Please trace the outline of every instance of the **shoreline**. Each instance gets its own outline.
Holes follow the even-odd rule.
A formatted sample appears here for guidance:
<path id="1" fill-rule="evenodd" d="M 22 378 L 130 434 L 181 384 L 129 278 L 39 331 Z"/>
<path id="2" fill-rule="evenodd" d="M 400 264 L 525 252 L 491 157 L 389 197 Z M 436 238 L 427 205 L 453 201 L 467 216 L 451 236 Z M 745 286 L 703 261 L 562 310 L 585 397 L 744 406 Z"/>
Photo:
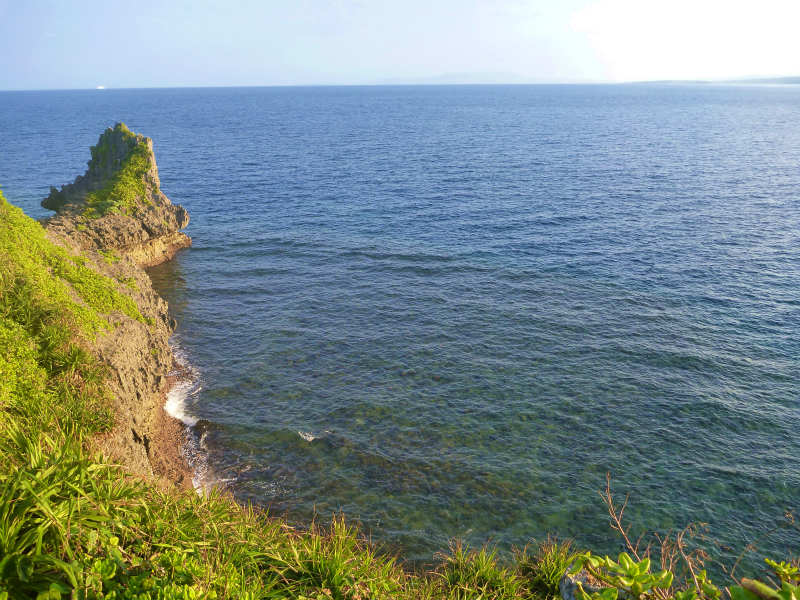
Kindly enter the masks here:
<path id="1" fill-rule="evenodd" d="M 157 451 L 156 455 L 161 458 L 151 462 L 154 473 L 157 477 L 164 479 L 172 485 L 186 489 L 194 488 L 194 482 L 195 473 L 186 457 L 186 449 L 190 433 L 189 426 L 180 420 L 169 414 L 166 408 L 169 395 L 180 382 L 179 378 L 168 373 L 165 386 L 161 393 L 163 402 L 160 418 L 155 419 L 154 428 L 155 435 L 151 444 Z"/>
<path id="2" fill-rule="evenodd" d="M 115 424 L 111 431 L 97 438 L 97 448 L 133 473 L 183 487 L 192 484 L 191 466 L 184 455 L 188 433 L 183 423 L 169 415 L 165 407 L 178 382 L 172 375 L 181 366 L 170 343 L 176 325 L 167 302 L 155 289 L 146 268 L 170 261 L 181 248 L 191 247 L 191 239 L 182 231 L 189 223 L 189 214 L 182 206 L 172 203 L 162 191 L 151 138 L 131 132 L 122 122 L 104 131 L 90 151 L 91 157 L 86 172 L 59 189 L 53 187 L 41 206 L 56 212 L 43 223 L 48 240 L 82 257 L 85 265 L 114 283 L 116 290 L 138 309 L 126 315 L 111 311 L 106 317 L 108 327 L 102 335 L 87 341 L 88 348 L 107 368 L 106 382 Z"/>
<path id="3" fill-rule="evenodd" d="M 209 488 L 207 457 L 202 446 L 202 439 L 193 428 L 200 420 L 185 412 L 185 401 L 191 395 L 199 391 L 199 375 L 186 361 L 175 359 L 176 346 L 170 341 L 170 348 L 173 354 L 173 366 L 167 377 L 167 387 L 164 397 L 163 411 L 164 417 L 162 423 L 163 431 L 169 439 L 174 440 L 174 429 L 180 430 L 177 456 L 172 455 L 179 479 L 173 483 L 187 489 L 192 489 L 199 493 Z"/>
<path id="4" fill-rule="evenodd" d="M 195 471 L 187 455 L 192 425 L 169 413 L 168 406 L 172 395 L 184 384 L 192 381 L 191 368 L 179 361 L 171 342 L 175 321 L 168 317 L 169 305 L 152 286 L 152 281 L 144 268 L 125 260 L 113 266 L 129 277 L 135 276 L 139 285 L 132 298 L 141 311 L 152 319 L 151 326 L 128 322 L 120 323 L 95 345 L 96 352 L 109 369 L 108 383 L 112 394 L 112 407 L 116 415 L 116 425 L 111 431 L 96 438 L 95 445 L 127 470 L 154 481 L 157 485 L 189 489 L 194 489 Z M 95 259 L 95 266 L 98 272 L 109 275 L 108 266 Z"/>

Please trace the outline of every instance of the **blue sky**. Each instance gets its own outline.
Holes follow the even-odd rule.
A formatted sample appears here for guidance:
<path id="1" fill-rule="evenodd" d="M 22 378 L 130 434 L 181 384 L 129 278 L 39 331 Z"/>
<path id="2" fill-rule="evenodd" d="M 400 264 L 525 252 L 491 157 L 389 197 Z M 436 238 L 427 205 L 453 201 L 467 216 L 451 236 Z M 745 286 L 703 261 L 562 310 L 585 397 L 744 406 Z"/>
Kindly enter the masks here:
<path id="1" fill-rule="evenodd" d="M 0 89 L 195 86 L 491 82 L 569 82 L 800 75 L 800 37 L 795 33 L 800 11 L 799 0 L 358 0 L 231 0 L 224 2 L 171 0 L 123 2 L 112 0 L 0 0 Z"/>

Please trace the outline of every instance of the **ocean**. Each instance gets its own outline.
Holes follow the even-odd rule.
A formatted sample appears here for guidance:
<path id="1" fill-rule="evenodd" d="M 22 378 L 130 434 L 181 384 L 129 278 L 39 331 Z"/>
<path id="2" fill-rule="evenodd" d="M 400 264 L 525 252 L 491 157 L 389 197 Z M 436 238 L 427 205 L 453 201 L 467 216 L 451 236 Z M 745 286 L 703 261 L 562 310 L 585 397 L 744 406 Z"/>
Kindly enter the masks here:
<path id="1" fill-rule="evenodd" d="M 150 273 L 180 323 L 173 343 L 197 376 L 171 406 L 194 424 L 192 453 L 199 485 L 222 485 L 239 497 L 302 526 L 340 512 L 359 523 L 376 544 L 411 561 L 427 561 L 454 538 L 495 545 L 502 553 L 553 533 L 606 553 L 620 549 L 599 494 L 608 476 L 634 530 L 664 532 L 695 522 L 706 522 L 720 558 L 729 562 L 800 503 L 800 86 L 654 85 L 568 86 L 437 86 L 110 90 L 0 93 L 0 184 L 7 198 L 37 218 L 48 214 L 38 206 L 51 185 L 60 186 L 82 173 L 98 134 L 118 120 L 153 139 L 164 193 L 191 214 L 193 247 Z M 758 543 L 762 552 L 781 558 L 798 551 L 798 531 L 780 528 Z"/>

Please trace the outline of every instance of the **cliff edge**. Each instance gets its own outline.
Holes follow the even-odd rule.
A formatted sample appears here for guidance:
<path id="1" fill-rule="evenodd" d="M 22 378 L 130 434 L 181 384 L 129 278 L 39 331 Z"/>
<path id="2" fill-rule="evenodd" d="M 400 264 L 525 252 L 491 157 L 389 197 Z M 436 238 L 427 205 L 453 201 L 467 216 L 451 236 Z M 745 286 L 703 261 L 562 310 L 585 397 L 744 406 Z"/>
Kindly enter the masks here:
<path id="1" fill-rule="evenodd" d="M 171 482 L 188 485 L 191 479 L 183 456 L 184 426 L 163 411 L 171 374 L 177 367 L 168 341 L 176 325 L 169 316 L 167 303 L 157 294 L 143 268 L 170 260 L 179 249 L 191 246 L 190 238 L 179 230 L 189 223 L 189 215 L 184 208 L 174 204 L 162 193 L 151 139 L 130 131 L 124 124 L 119 123 L 104 132 L 92 149 L 87 172 L 59 190 L 53 188 L 41 205 L 57 212 L 44 222 L 47 239 L 86 259 L 92 270 L 116 282 L 119 292 L 131 298 L 142 314 L 140 320 L 116 311 L 106 315 L 110 326 L 104 334 L 91 341 L 89 350 L 109 368 L 108 386 L 116 423 L 113 431 L 97 438 L 100 449 L 131 471 L 140 475 L 161 477 Z"/>
<path id="2" fill-rule="evenodd" d="M 52 186 L 49 196 L 42 201 L 42 206 L 58 213 L 47 221 L 47 229 L 67 237 L 84 250 L 96 249 L 121 252 L 141 267 L 153 266 L 170 259 L 180 249 L 191 245 L 190 237 L 179 231 L 188 225 L 189 215 L 182 206 L 174 205 L 161 190 L 159 177 L 151 139 L 132 132 L 122 123 L 118 123 L 112 128 L 108 128 L 100 137 L 96 145 L 92 147 L 87 171 L 59 190 Z"/>

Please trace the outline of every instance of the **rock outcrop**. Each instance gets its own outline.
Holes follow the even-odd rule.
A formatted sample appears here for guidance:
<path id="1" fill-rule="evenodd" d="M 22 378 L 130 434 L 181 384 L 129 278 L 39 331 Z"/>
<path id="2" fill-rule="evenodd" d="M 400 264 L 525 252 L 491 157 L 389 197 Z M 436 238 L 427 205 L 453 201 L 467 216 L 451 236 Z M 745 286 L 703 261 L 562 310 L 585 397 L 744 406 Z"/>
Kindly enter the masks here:
<path id="1" fill-rule="evenodd" d="M 60 190 L 53 189 L 42 205 L 58 212 L 44 223 L 49 239 L 78 253 L 93 262 L 97 271 L 119 282 L 119 290 L 134 299 L 146 323 L 119 313 L 110 315 L 111 330 L 96 339 L 91 349 L 109 368 L 108 388 L 113 398 L 117 427 L 98 442 L 100 449 L 135 473 L 188 485 L 191 479 L 183 456 L 184 426 L 163 411 L 171 374 L 177 366 L 168 342 L 174 328 L 166 302 L 154 291 L 149 277 L 141 267 L 156 265 L 172 258 L 177 250 L 190 245 L 190 239 L 178 230 L 188 223 L 188 214 L 183 207 L 173 205 L 161 191 L 151 139 L 131 133 L 122 123 L 104 132 L 94 148 L 87 172 Z"/>
<path id="2" fill-rule="evenodd" d="M 602 591 L 605 587 L 602 583 L 598 581 L 586 571 L 582 570 L 575 574 L 570 574 L 568 569 L 561 578 L 559 582 L 559 587 L 560 595 L 562 600 L 577 600 L 578 596 L 577 592 L 578 584 L 587 593 L 591 595 Z"/>
<path id="3" fill-rule="evenodd" d="M 50 194 L 42 203 L 43 207 L 56 211 L 56 215 L 48 220 L 47 228 L 68 238 L 83 249 L 119 252 L 143 267 L 152 266 L 170 259 L 180 249 L 191 245 L 190 237 L 179 231 L 188 225 L 189 217 L 183 206 L 175 205 L 160 191 L 160 182 L 151 139 L 131 132 L 123 123 L 117 123 L 114 128 L 108 128 L 91 149 L 91 156 L 86 173 L 60 189 L 52 188 Z"/>

